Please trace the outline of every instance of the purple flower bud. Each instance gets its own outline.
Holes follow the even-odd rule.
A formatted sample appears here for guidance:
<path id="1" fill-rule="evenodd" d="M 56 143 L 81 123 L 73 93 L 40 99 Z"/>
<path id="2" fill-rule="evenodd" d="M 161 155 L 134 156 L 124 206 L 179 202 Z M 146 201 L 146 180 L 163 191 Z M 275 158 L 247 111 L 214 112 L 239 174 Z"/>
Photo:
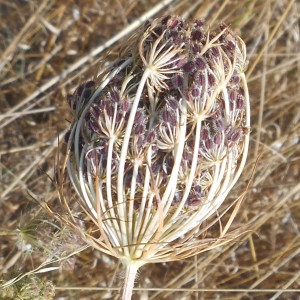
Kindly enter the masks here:
<path id="1" fill-rule="evenodd" d="M 203 39 L 204 35 L 202 31 L 203 30 L 195 30 L 191 33 L 191 37 L 193 41 L 201 41 L 199 40 Z"/>
<path id="2" fill-rule="evenodd" d="M 195 193 L 195 194 L 200 196 L 202 192 L 202 187 L 200 185 L 196 185 L 196 187 L 195 185 L 193 189 Z"/>
<path id="3" fill-rule="evenodd" d="M 194 56 L 196 56 L 196 55 L 201 53 L 202 47 L 202 45 L 196 42 L 195 42 L 193 43 L 192 43 L 191 47 L 191 51 Z"/>
<path id="4" fill-rule="evenodd" d="M 167 25 L 169 21 L 172 17 L 171 15 L 168 15 L 164 17 L 163 18 L 161 21 L 162 25 Z"/>
<path id="5" fill-rule="evenodd" d="M 227 125 L 224 129 L 224 133 L 227 138 L 231 133 L 232 131 L 232 126 L 231 125 Z"/>
<path id="6" fill-rule="evenodd" d="M 145 132 L 145 128 L 144 124 L 137 124 L 134 128 L 134 134 L 139 135 L 143 134 Z"/>
<path id="7" fill-rule="evenodd" d="M 229 95 L 230 100 L 234 102 L 237 100 L 237 91 L 236 90 L 232 90 Z"/>
<path id="8" fill-rule="evenodd" d="M 136 141 L 135 146 L 137 148 L 138 152 L 142 151 L 143 150 L 145 146 L 145 142 L 144 137 L 145 136 L 141 135 L 144 131 L 144 128 L 141 129 L 139 133 L 136 134 L 139 135 Z"/>
<path id="9" fill-rule="evenodd" d="M 193 88 L 191 89 L 189 94 L 193 97 L 191 98 L 196 98 L 200 95 L 200 91 L 199 88 L 195 87 L 191 87 Z"/>
<path id="10" fill-rule="evenodd" d="M 100 133 L 100 130 L 98 121 L 92 118 L 89 121 L 88 126 L 89 130 L 93 133 Z"/>
<path id="11" fill-rule="evenodd" d="M 166 157 L 162 166 L 163 170 L 166 174 L 170 174 L 172 171 L 174 164 L 174 158 L 169 155 L 168 157 L 167 155 L 167 159 Z"/>
<path id="12" fill-rule="evenodd" d="M 92 114 L 91 115 L 91 111 L 88 111 L 85 116 L 85 121 L 88 123 L 90 119 L 93 119 L 94 118 Z"/>
<path id="13" fill-rule="evenodd" d="M 88 120 L 90 117 L 96 119 L 96 120 L 100 117 L 101 113 L 100 107 L 97 105 L 93 105 L 90 109 L 89 111 L 90 115 L 87 114 L 86 116 L 86 120 Z"/>
<path id="14" fill-rule="evenodd" d="M 173 110 L 175 111 L 176 110 L 179 108 L 179 104 L 177 99 L 172 97 L 170 97 L 167 101 L 167 105 Z"/>
<path id="15" fill-rule="evenodd" d="M 172 79 L 172 84 L 174 88 L 178 88 L 183 86 L 183 77 L 180 75 L 175 75 Z"/>
<path id="16" fill-rule="evenodd" d="M 144 124 L 145 120 L 145 118 L 143 110 L 137 110 L 136 114 L 135 115 L 135 124 Z"/>
<path id="17" fill-rule="evenodd" d="M 214 129 L 220 131 L 218 130 L 223 130 L 224 128 L 224 123 L 222 119 L 218 118 L 219 119 L 214 119 Z"/>
<path id="18" fill-rule="evenodd" d="M 177 28 L 175 29 L 180 30 L 183 26 L 183 22 L 180 17 L 175 17 L 177 16 L 173 17 L 172 17 L 168 20 L 167 25 L 168 27 L 172 29 Z"/>
<path id="19" fill-rule="evenodd" d="M 114 115 L 114 107 L 113 107 L 111 102 L 107 100 L 106 99 L 103 103 L 103 106 L 106 113 L 109 117 L 113 117 Z"/>
<path id="20" fill-rule="evenodd" d="M 200 135 L 201 140 L 206 141 L 209 137 L 209 130 L 205 127 L 201 129 L 201 137 Z"/>
<path id="21" fill-rule="evenodd" d="M 223 99 L 220 101 L 219 102 L 219 111 L 224 111 L 225 109 L 225 103 Z"/>
<path id="22" fill-rule="evenodd" d="M 96 81 L 88 81 L 85 83 L 85 87 L 86 89 L 90 89 L 94 88 L 96 83 L 94 82 Z"/>
<path id="23" fill-rule="evenodd" d="M 239 94 L 243 96 L 245 96 L 245 90 L 241 87 L 239 87 L 238 91 L 238 95 Z"/>
<path id="24" fill-rule="evenodd" d="M 204 74 L 203 73 L 199 73 L 199 74 L 196 79 L 196 84 L 199 84 L 201 86 L 205 86 L 206 82 L 206 78 Z"/>
<path id="25" fill-rule="evenodd" d="M 84 89 L 84 84 L 80 84 L 82 85 L 79 85 L 76 91 L 76 94 L 80 97 L 81 97 Z"/>
<path id="26" fill-rule="evenodd" d="M 195 69 L 195 63 L 192 61 L 188 61 L 187 64 L 186 62 L 182 68 L 184 72 L 188 73 L 192 73 Z"/>
<path id="27" fill-rule="evenodd" d="M 204 24 L 204 19 L 197 19 L 197 21 L 196 19 L 192 25 L 192 27 L 199 28 L 201 28 Z"/>
<path id="28" fill-rule="evenodd" d="M 151 169 L 153 173 L 153 174 L 157 176 L 160 172 L 162 168 L 162 162 L 159 158 L 159 160 L 154 161 L 152 165 L 151 164 Z"/>
<path id="29" fill-rule="evenodd" d="M 192 161 L 192 156 L 191 152 L 187 151 L 184 151 L 182 157 L 183 160 L 188 161 Z"/>
<path id="30" fill-rule="evenodd" d="M 84 89 L 83 93 L 82 94 L 83 99 L 84 97 L 85 103 L 90 98 L 92 94 L 92 90 L 90 89 Z"/>
<path id="31" fill-rule="evenodd" d="M 230 80 L 230 82 L 236 85 L 238 85 L 240 81 L 240 77 L 236 75 L 233 75 Z"/>
<path id="32" fill-rule="evenodd" d="M 202 202 L 202 201 L 196 198 L 191 195 L 191 196 L 188 197 L 187 202 L 188 206 L 196 208 L 200 206 Z"/>
<path id="33" fill-rule="evenodd" d="M 155 140 L 156 138 L 156 132 L 154 130 L 150 130 L 152 131 L 148 131 L 146 134 L 146 136 L 145 140 L 148 144 L 152 144 Z"/>
<path id="34" fill-rule="evenodd" d="M 211 49 L 210 47 L 210 52 L 213 57 L 218 58 L 220 55 L 220 53 L 218 49 L 219 48 L 213 47 Z"/>
<path id="35" fill-rule="evenodd" d="M 230 139 L 233 143 L 237 142 L 240 138 L 241 137 L 241 133 L 240 130 L 236 129 L 235 129 L 231 132 Z"/>
<path id="36" fill-rule="evenodd" d="M 215 83 L 215 77 L 211 74 L 209 74 L 208 77 L 208 82 L 210 86 L 213 86 Z"/>
<path id="37" fill-rule="evenodd" d="M 170 124 L 172 127 L 177 125 L 177 121 L 176 117 L 172 111 L 166 109 L 162 111 L 161 117 L 164 123 L 165 122 L 166 124 Z"/>
<path id="38" fill-rule="evenodd" d="M 186 57 L 180 57 L 176 62 L 176 66 L 179 68 L 183 67 L 186 63 L 187 61 Z"/>
<path id="39" fill-rule="evenodd" d="M 205 146 L 207 150 L 209 150 L 213 148 L 213 140 L 209 139 L 206 139 L 205 142 Z"/>
<path id="40" fill-rule="evenodd" d="M 243 97 L 240 95 L 239 95 L 236 102 L 236 108 L 239 109 L 243 109 L 245 107 L 244 102 L 244 97 Z"/>
<path id="41" fill-rule="evenodd" d="M 203 58 L 199 57 L 198 56 L 195 60 L 195 63 L 198 69 L 200 70 L 204 70 L 206 68 L 206 64 Z"/>
<path id="42" fill-rule="evenodd" d="M 113 88 L 110 92 L 110 97 L 112 102 L 117 103 L 120 101 L 120 96 L 118 91 L 114 89 Z"/>
<path id="43" fill-rule="evenodd" d="M 235 45 L 233 41 L 228 41 L 228 43 L 226 45 L 226 49 L 230 51 L 233 51 L 235 49 Z"/>
<path id="44" fill-rule="evenodd" d="M 217 132 L 215 135 L 213 140 L 216 145 L 220 145 L 222 141 L 222 133 L 221 132 Z"/>
<path id="45" fill-rule="evenodd" d="M 156 26 L 153 30 L 152 32 L 157 36 L 160 36 L 163 32 L 163 28 L 160 26 Z"/>
<path id="46" fill-rule="evenodd" d="M 121 111 L 125 113 L 126 112 L 129 110 L 130 104 L 128 98 L 126 98 L 122 101 L 121 106 Z"/>
<path id="47" fill-rule="evenodd" d="M 173 198 L 172 204 L 174 205 L 178 203 L 179 203 L 179 202 L 182 197 L 182 193 L 180 191 L 176 191 Z"/>

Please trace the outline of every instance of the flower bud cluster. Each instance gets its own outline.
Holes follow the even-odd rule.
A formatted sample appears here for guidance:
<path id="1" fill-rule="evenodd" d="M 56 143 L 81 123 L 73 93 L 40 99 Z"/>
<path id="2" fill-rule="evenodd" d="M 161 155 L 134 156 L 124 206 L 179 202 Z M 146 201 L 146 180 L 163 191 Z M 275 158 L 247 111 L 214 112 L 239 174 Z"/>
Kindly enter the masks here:
<path id="1" fill-rule="evenodd" d="M 249 138 L 249 98 L 244 73 L 246 56 L 244 43 L 223 24 L 214 32 L 207 32 L 204 20 L 196 20 L 190 25 L 178 16 L 169 16 L 148 22 L 129 40 L 130 45 L 125 48 L 119 61 L 111 65 L 110 70 L 95 81 L 89 81 L 79 86 L 67 99 L 73 113 L 73 119 L 70 130 L 66 137 L 69 151 L 67 167 L 72 183 L 85 208 L 101 227 L 104 243 L 100 242 L 105 251 L 124 260 L 144 262 L 166 260 L 163 253 L 167 244 L 176 241 L 198 226 L 217 210 L 237 180 L 243 168 L 247 153 Z"/>

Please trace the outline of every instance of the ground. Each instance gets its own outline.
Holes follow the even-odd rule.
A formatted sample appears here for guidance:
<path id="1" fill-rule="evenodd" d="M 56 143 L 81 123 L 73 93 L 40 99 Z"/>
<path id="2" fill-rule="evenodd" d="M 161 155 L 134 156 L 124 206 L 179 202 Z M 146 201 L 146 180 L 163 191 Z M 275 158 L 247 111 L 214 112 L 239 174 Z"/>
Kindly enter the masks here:
<path id="1" fill-rule="evenodd" d="M 300 236 L 299 232 L 300 216 L 300 162 L 300 55 L 299 2 L 290 0 L 209 1 L 103 0 L 74 1 L 70 0 L 0 1 L 0 281 L 7 288 L 0 290 L 0 299 L 46 299 L 115 299 L 122 280 L 122 266 L 114 259 L 87 246 L 59 217 L 63 214 L 55 187 L 55 168 L 59 167 L 57 145 L 61 144 L 71 116 L 65 96 L 81 82 L 92 78 L 105 63 L 116 57 L 122 44 L 132 29 L 131 24 L 141 24 L 143 13 L 153 18 L 167 14 L 178 14 L 189 20 L 203 17 L 212 28 L 220 22 L 224 22 L 240 35 L 247 45 L 248 60 L 247 75 L 251 101 L 251 128 L 250 151 L 246 166 L 241 177 L 222 207 L 222 212 L 242 194 L 243 200 L 230 230 L 242 233 L 222 246 L 181 261 L 147 265 L 141 268 L 136 284 L 134 299 L 295 299 L 300 296 Z M 107 41 L 118 34 L 117 38 L 107 47 Z M 46 204 L 53 210 L 48 212 Z"/>

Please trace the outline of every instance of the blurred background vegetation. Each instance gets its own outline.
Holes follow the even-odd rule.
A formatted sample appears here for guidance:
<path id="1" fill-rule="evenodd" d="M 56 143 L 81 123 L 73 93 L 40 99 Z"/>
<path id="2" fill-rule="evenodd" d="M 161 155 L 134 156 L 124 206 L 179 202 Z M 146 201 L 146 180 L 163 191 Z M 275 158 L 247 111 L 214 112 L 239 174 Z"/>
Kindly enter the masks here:
<path id="1" fill-rule="evenodd" d="M 58 221 L 55 215 L 62 213 L 53 181 L 59 151 L 57 145 L 62 139 L 71 118 L 65 95 L 73 90 L 78 84 L 91 78 L 99 72 L 99 68 L 118 56 L 120 47 L 127 39 L 129 33 L 146 19 L 173 13 L 190 20 L 204 17 L 211 28 L 224 21 L 244 39 L 247 46 L 249 63 L 246 71 L 251 99 L 252 117 L 250 151 L 246 167 L 239 181 L 221 208 L 225 209 L 242 194 L 244 198 L 231 230 L 241 228 L 244 232 L 224 246 L 185 260 L 171 263 L 147 265 L 141 268 L 133 299 L 298 299 L 300 295 L 300 182 L 300 2 L 295 0 L 250 0 L 246 1 L 224 0 L 172 0 L 165 1 L 147 0 L 31 0 L 0 0 L 0 286 L 0 299 L 100 299 L 117 299 L 122 275 L 122 268 L 116 260 L 90 248 L 65 224 Z M 56 214 L 48 214 L 45 204 L 52 208 Z"/>

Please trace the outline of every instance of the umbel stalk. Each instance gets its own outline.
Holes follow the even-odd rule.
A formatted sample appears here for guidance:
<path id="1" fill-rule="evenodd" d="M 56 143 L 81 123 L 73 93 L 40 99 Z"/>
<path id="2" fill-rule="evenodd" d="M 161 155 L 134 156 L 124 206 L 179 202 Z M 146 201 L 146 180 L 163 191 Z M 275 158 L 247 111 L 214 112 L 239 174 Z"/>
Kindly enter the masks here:
<path id="1" fill-rule="evenodd" d="M 138 266 L 133 265 L 130 265 L 126 266 L 126 271 L 124 280 L 123 285 L 121 291 L 121 300 L 127 300 L 131 299 L 133 289 L 136 276 L 138 270 Z"/>

